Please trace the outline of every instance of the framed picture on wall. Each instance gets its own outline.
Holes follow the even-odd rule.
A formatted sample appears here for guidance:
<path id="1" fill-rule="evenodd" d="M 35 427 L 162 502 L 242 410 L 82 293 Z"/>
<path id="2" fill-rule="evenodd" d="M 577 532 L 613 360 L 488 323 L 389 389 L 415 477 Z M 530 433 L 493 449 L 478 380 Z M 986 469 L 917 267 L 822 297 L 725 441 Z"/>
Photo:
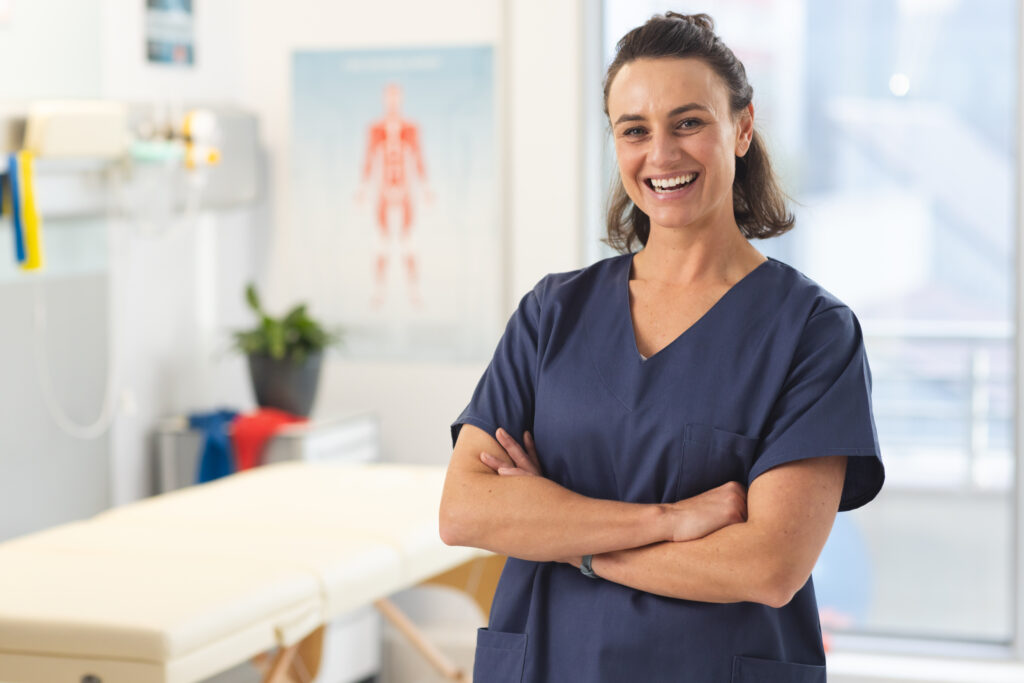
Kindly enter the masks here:
<path id="1" fill-rule="evenodd" d="M 366 358 L 439 360 L 484 359 L 489 356 L 501 324 L 500 206 L 493 49 L 487 46 L 410 49 L 301 51 L 293 55 L 291 196 L 296 229 L 316 287 L 311 300 L 317 312 L 347 329 L 347 355 Z"/>
<path id="2" fill-rule="evenodd" d="M 145 0 L 146 4 L 145 24 L 147 61 L 154 63 L 193 66 L 195 59 L 193 0 Z"/>

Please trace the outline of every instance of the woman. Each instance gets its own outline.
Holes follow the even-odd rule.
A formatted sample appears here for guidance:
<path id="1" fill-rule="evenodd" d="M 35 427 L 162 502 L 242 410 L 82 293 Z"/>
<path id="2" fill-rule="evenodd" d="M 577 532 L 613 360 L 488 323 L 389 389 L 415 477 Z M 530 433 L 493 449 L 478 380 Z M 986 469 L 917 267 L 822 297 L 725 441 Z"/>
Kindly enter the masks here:
<path id="1" fill-rule="evenodd" d="M 747 241 L 783 233 L 793 225 L 754 126 L 754 112 L 743 66 L 715 35 L 710 17 L 667 13 L 626 34 L 607 73 L 604 94 L 622 180 L 609 214 L 609 241 L 625 253 L 577 271 L 546 276 L 523 298 L 469 404 L 452 426 L 454 448 L 441 505 L 441 534 L 446 543 L 482 547 L 509 556 L 486 629 L 479 632 L 474 682 L 825 681 L 824 657 L 810 573 L 838 511 L 862 506 L 877 494 L 884 478 L 870 409 L 870 376 L 858 323 L 849 308 L 789 266 L 763 256 Z"/>

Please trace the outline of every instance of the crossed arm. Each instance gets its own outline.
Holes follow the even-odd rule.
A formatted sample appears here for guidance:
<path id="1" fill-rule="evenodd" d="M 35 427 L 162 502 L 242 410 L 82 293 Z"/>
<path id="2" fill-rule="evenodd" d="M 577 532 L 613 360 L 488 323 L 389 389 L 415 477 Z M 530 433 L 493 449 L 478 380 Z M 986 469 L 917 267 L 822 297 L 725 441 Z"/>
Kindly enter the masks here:
<path id="1" fill-rule="evenodd" d="M 462 428 L 450 463 L 441 502 L 440 525 L 442 540 L 451 545 L 469 545 L 528 560 L 579 563 L 579 556 L 591 554 L 595 571 L 601 578 L 664 596 L 709 602 L 752 601 L 774 606 L 784 606 L 806 582 L 829 533 L 838 508 L 845 472 L 845 457 L 835 456 L 808 459 L 778 466 L 758 477 L 747 492 L 735 481 L 670 505 L 643 505 L 591 498 L 574 493 L 541 476 L 536 452 L 529 437 L 525 449 L 500 429 L 496 438 L 468 423 Z"/>

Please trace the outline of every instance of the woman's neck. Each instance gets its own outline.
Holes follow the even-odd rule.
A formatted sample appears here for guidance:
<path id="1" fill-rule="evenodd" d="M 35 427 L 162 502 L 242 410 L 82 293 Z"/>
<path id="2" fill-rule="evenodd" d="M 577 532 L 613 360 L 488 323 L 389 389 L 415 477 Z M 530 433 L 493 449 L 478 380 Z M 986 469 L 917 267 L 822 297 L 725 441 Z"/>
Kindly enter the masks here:
<path id="1" fill-rule="evenodd" d="M 653 225 L 645 248 L 634 256 L 632 279 L 646 280 L 666 285 L 682 286 L 697 285 L 707 282 L 736 282 L 767 259 L 750 244 L 737 227 L 720 227 L 700 229 L 681 228 L 671 229 Z"/>

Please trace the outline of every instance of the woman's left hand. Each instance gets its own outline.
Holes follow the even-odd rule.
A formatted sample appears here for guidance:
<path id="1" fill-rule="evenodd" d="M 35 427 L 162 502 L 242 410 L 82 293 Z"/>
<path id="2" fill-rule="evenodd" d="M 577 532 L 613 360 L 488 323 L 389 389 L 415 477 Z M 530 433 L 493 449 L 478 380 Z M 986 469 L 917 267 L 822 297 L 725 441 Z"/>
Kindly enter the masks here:
<path id="1" fill-rule="evenodd" d="M 502 476 L 543 476 L 535 444 L 532 436 L 527 430 L 524 434 L 525 451 L 514 438 L 503 429 L 499 428 L 496 433 L 497 440 L 513 461 L 514 465 L 512 466 L 487 453 L 481 453 L 480 458 L 483 463 Z"/>

